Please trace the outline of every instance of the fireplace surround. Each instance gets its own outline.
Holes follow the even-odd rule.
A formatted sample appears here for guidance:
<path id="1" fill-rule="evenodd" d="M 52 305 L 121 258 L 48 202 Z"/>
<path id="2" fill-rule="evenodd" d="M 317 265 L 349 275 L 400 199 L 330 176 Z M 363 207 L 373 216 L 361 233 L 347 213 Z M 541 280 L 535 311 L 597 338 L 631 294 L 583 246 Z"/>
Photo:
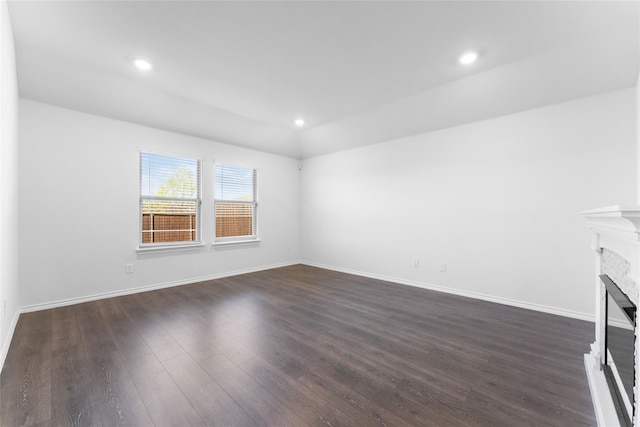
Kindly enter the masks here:
<path id="1" fill-rule="evenodd" d="M 635 370 L 635 341 L 636 315 L 637 307 L 615 282 L 608 275 L 604 274 L 599 277 L 604 283 L 607 296 L 605 302 L 605 348 L 603 369 L 614 400 L 619 419 L 625 425 L 631 425 L 634 413 L 633 404 L 634 400 Z"/>
<path id="2" fill-rule="evenodd" d="M 631 321 L 626 324 L 624 318 L 630 314 L 631 306 L 636 307 L 640 306 L 640 206 L 612 206 L 579 213 L 586 221 L 592 233 L 592 248 L 595 252 L 596 258 L 594 279 L 596 300 L 595 325 L 595 340 L 591 345 L 591 351 L 583 357 L 597 420 L 599 426 L 613 427 L 629 425 L 640 427 L 640 417 L 638 413 L 640 397 L 640 382 L 638 378 L 640 354 L 639 326 L 635 319 L 635 309 Z M 611 348 L 607 347 L 607 339 L 612 337 L 612 333 L 625 336 L 626 344 L 618 344 L 619 348 L 612 353 Z M 616 306 L 621 307 L 617 315 L 610 314 L 617 310 Z M 611 329 L 611 325 L 620 327 L 620 330 Z M 632 349 L 619 350 L 627 345 Z M 606 337 L 608 326 L 610 336 Z M 634 371 L 629 375 L 628 369 Z"/>

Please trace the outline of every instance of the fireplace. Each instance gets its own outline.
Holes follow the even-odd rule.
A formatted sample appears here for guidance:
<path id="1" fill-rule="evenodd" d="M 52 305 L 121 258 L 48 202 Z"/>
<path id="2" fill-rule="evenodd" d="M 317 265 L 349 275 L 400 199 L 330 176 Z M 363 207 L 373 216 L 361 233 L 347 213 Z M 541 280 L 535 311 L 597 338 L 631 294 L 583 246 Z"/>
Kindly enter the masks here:
<path id="1" fill-rule="evenodd" d="M 592 232 L 592 248 L 596 253 L 595 278 L 596 311 L 595 316 L 595 340 L 591 345 L 591 351 L 584 356 L 586 370 L 598 425 L 607 427 L 622 426 L 640 427 L 640 418 L 639 413 L 640 389 L 638 375 L 640 364 L 640 352 L 639 327 L 636 321 L 636 310 L 640 302 L 640 206 L 628 207 L 613 206 L 584 212 L 581 213 Z"/>
<path id="2" fill-rule="evenodd" d="M 634 365 L 635 348 L 636 306 L 608 275 L 601 275 L 600 278 L 603 282 L 606 290 L 605 321 L 605 349 L 603 369 L 610 390 L 613 398 L 618 418 L 622 424 L 630 426 L 634 413 L 633 403 L 634 399 L 635 372 Z"/>

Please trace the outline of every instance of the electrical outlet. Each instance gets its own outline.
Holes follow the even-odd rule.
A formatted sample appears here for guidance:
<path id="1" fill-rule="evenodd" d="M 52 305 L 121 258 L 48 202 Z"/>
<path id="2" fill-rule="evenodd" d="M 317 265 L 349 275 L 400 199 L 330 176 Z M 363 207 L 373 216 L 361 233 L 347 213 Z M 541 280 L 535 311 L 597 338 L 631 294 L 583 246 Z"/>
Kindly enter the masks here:
<path id="1" fill-rule="evenodd" d="M 132 274 L 133 272 L 133 264 L 126 264 L 125 267 L 125 273 L 128 274 Z"/>
<path id="2" fill-rule="evenodd" d="M 418 259 L 417 258 L 413 258 L 411 261 L 411 267 L 417 269 L 419 268 L 420 263 Z"/>
<path id="3" fill-rule="evenodd" d="M 440 272 L 446 272 L 447 270 L 447 264 L 443 262 L 442 261 L 440 268 Z"/>

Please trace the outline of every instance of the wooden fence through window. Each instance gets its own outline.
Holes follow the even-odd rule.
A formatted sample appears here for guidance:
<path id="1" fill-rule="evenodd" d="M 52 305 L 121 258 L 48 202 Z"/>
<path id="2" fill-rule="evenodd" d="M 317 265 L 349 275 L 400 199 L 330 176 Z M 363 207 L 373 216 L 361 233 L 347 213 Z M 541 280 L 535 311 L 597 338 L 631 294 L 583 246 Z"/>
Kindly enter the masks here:
<path id="1" fill-rule="evenodd" d="M 254 234 L 253 227 L 253 206 L 245 203 L 216 203 L 216 237 L 245 236 L 250 236 Z"/>
<path id="2" fill-rule="evenodd" d="M 143 214 L 142 223 L 142 243 L 159 243 L 166 242 L 195 241 L 197 238 L 197 227 L 195 214 L 189 215 L 155 214 Z"/>
<path id="3" fill-rule="evenodd" d="M 195 214 L 179 214 L 145 213 L 142 217 L 142 243 L 155 243 L 193 241 L 197 240 L 197 223 Z M 216 237 L 247 236 L 254 234 L 253 227 L 253 206 L 245 204 L 219 203 L 216 206 Z"/>

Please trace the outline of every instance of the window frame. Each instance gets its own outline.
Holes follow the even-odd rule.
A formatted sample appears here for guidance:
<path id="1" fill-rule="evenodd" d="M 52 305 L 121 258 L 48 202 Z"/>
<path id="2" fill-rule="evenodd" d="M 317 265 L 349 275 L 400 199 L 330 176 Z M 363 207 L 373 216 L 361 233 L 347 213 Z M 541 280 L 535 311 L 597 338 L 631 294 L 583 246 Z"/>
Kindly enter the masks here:
<path id="1" fill-rule="evenodd" d="M 148 251 L 168 249 L 193 248 L 203 246 L 202 231 L 202 159 L 197 156 L 181 153 L 164 152 L 150 149 L 140 148 L 138 156 L 139 172 L 139 186 L 138 190 L 139 196 L 139 213 L 138 251 Z M 143 154 L 171 157 L 178 159 L 188 160 L 196 162 L 196 198 L 191 198 L 156 196 L 142 195 L 142 158 Z M 190 240 L 167 242 L 159 242 L 143 243 L 144 228 L 143 224 L 144 218 L 144 210 L 143 206 L 145 200 L 169 201 L 182 202 L 195 202 L 195 240 Z"/>
<path id="2" fill-rule="evenodd" d="M 213 160 L 213 199 L 214 203 L 213 210 L 213 245 L 237 244 L 259 242 L 258 217 L 258 169 L 248 166 L 244 166 L 232 163 Z M 216 195 L 217 181 L 216 183 L 217 169 L 218 165 L 241 168 L 247 169 L 252 171 L 253 201 L 247 201 L 224 199 L 218 199 Z M 252 206 L 252 235 L 227 236 L 221 237 L 217 237 L 217 207 L 218 203 L 228 203 L 248 205 Z"/>

